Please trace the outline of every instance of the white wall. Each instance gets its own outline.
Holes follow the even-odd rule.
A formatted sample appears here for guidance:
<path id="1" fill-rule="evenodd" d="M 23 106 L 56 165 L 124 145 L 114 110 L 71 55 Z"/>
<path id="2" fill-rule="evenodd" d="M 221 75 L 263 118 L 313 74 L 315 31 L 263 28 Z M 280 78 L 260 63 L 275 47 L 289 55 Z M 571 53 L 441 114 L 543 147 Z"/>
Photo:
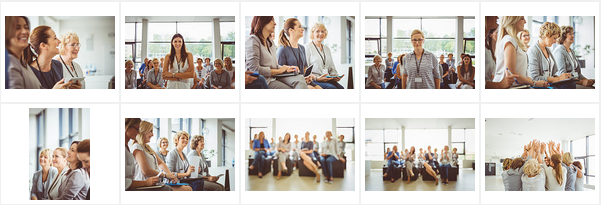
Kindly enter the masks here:
<path id="1" fill-rule="evenodd" d="M 581 24 L 576 25 L 575 33 L 580 33 L 579 38 L 575 39 L 576 43 L 581 46 L 581 49 L 587 45 L 591 45 L 595 49 L 595 35 L 595 24 L 593 16 L 583 16 L 582 19 L 583 20 Z M 582 67 L 586 67 L 582 71 L 583 75 L 588 78 L 595 78 L 595 52 L 594 52 L 583 57 L 587 63 Z"/>

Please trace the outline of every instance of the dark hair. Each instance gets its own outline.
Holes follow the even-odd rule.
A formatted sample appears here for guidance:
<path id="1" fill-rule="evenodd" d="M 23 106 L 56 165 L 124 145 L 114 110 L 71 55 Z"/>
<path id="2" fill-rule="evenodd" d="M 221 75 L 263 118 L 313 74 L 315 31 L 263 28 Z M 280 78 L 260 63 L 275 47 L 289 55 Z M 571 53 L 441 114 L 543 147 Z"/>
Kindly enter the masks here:
<path id="1" fill-rule="evenodd" d="M 491 51 L 492 53 L 493 60 L 496 62 L 496 57 L 494 53 L 494 49 L 496 49 L 492 47 L 492 40 L 493 40 L 491 36 L 497 29 L 498 28 L 492 28 L 494 29 L 490 29 L 487 34 L 485 40 L 485 48 Z"/>
<path id="2" fill-rule="evenodd" d="M 516 169 L 521 168 L 524 164 L 525 162 L 523 158 L 519 157 L 514 159 L 513 159 L 512 163 L 510 167 L 512 169 Z"/>
<path id="3" fill-rule="evenodd" d="M 290 35 L 288 31 L 290 29 L 294 29 L 295 26 L 298 19 L 294 18 L 290 18 L 286 20 L 284 24 L 284 28 L 281 31 L 279 35 L 279 44 L 285 47 L 290 46 L 291 46 L 291 44 L 288 37 L 286 37 Z"/>
<path id="4" fill-rule="evenodd" d="M 88 153 L 89 155 L 90 151 L 90 139 L 86 139 L 86 140 L 81 141 L 78 146 L 77 148 L 77 152 L 80 153 Z"/>
<path id="5" fill-rule="evenodd" d="M 572 164 L 577 167 L 581 170 L 583 169 L 582 164 L 581 165 L 580 161 L 574 161 Z"/>
<path id="6" fill-rule="evenodd" d="M 182 35 L 178 33 L 172 37 L 171 42 L 170 60 L 170 64 L 172 65 L 175 59 L 176 51 L 173 45 L 173 42 L 175 38 L 181 38 L 182 40 L 181 54 L 181 58 L 180 60 L 184 63 L 187 58 L 187 51 L 185 45 L 184 39 Z"/>
<path id="7" fill-rule="evenodd" d="M 472 64 L 471 56 L 469 54 L 465 54 L 463 55 L 462 56 L 461 61 L 463 61 L 463 58 L 469 58 L 469 62 L 466 64 L 467 63 L 462 63 L 461 66 L 461 70 L 462 74 L 464 74 L 463 72 L 465 67 L 467 66 L 468 70 L 467 73 L 471 75 L 474 74 L 474 68 Z"/>
<path id="8" fill-rule="evenodd" d="M 78 159 L 78 161 L 76 165 L 76 169 L 82 168 L 83 166 L 82 162 Z M 82 142 L 80 141 L 74 141 L 71 143 L 71 147 L 73 144 L 77 144 L 79 147 L 79 144 Z M 72 171 L 74 171 L 70 169 L 66 174 L 68 174 Z"/>
<path id="9" fill-rule="evenodd" d="M 286 133 L 284 137 L 284 140 L 282 141 L 287 142 L 284 144 L 286 144 L 290 143 L 291 137 L 290 133 Z M 288 136 L 288 140 L 286 140 L 286 136 Z"/>
<path id="10" fill-rule="evenodd" d="M 30 44 L 30 46 L 25 48 L 24 50 L 23 57 L 27 64 L 30 64 L 34 62 L 38 57 L 40 53 L 40 49 L 39 47 L 41 43 L 43 43 L 47 44 L 48 40 L 51 36 L 46 32 L 51 29 L 51 27 L 42 25 L 37 27 L 31 32 L 29 40 Z"/>
<path id="11" fill-rule="evenodd" d="M 26 24 L 26 29 L 30 31 L 30 23 L 29 19 L 25 16 L 5 16 L 5 47 L 8 47 L 10 44 L 10 39 L 14 37 L 16 22 L 18 18 L 22 18 L 25 20 Z M 26 65 L 23 61 L 23 55 L 21 55 L 21 59 L 19 59 L 22 66 L 26 67 Z M 10 54 L 15 55 L 8 48 L 7 50 Z"/>
<path id="12" fill-rule="evenodd" d="M 272 16 L 254 16 L 251 23 L 251 28 L 250 35 L 254 35 L 258 37 L 261 41 L 261 44 L 267 47 L 268 48 L 270 48 L 273 44 L 269 38 L 264 36 L 263 35 L 262 31 L 265 26 L 266 25 L 271 22 L 275 18 Z"/>

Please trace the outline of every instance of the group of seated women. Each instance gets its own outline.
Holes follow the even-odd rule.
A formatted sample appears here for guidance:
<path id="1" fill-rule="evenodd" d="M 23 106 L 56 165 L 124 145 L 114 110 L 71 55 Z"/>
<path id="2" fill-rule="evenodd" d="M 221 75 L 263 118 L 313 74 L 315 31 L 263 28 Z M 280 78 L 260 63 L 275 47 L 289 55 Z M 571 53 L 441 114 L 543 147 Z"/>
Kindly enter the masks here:
<path id="1" fill-rule="evenodd" d="M 140 77 L 138 79 L 138 74 L 134 69 L 134 62 L 128 59 L 125 63 L 125 88 L 128 89 L 225 89 L 233 89 L 235 84 L 235 69 L 230 57 L 226 57 L 223 61 L 220 59 L 215 59 L 213 67 L 210 62 L 210 58 L 205 58 L 205 62 L 204 67 L 201 58 L 197 58 L 197 66 L 194 66 L 193 55 L 186 48 L 183 36 L 179 33 L 172 36 L 170 53 L 163 58 L 164 62 L 156 58 L 148 61 L 146 58 L 139 71 Z"/>
<path id="2" fill-rule="evenodd" d="M 254 16 L 251 23 L 251 28 L 250 35 L 246 39 L 246 58 L 245 89 L 344 89 L 344 87 L 338 83 L 344 75 L 339 75 L 336 69 L 330 49 L 322 43 L 328 35 L 328 31 L 323 23 L 317 23 L 311 28 L 310 35 L 311 41 L 303 45 L 299 44 L 299 40 L 303 37 L 305 31 L 299 20 L 295 18 L 290 18 L 286 20 L 279 35 L 279 48 L 274 43 L 275 35 L 271 37 L 275 30 L 276 23 L 273 16 Z M 310 66 L 312 66 L 311 73 L 305 73 Z"/>
<path id="3" fill-rule="evenodd" d="M 24 16 L 5 16 L 6 28 L 5 34 L 7 58 L 6 63 L 8 89 L 78 89 L 85 88 L 84 74 L 79 64 L 74 61 L 78 56 L 81 46 L 78 35 L 72 32 L 68 32 L 58 36 L 51 27 L 43 25 L 36 27 L 30 34 L 30 22 L 28 18 Z"/>
<path id="4" fill-rule="evenodd" d="M 524 16 L 503 16 L 497 29 L 497 25 L 487 31 L 486 42 L 486 88 L 507 88 L 515 86 L 528 86 L 538 88 L 545 88 L 550 87 L 564 89 L 575 89 L 577 84 L 584 86 L 591 86 L 595 83 L 594 79 L 588 79 L 582 75 L 581 68 L 578 58 L 571 46 L 574 42 L 574 28 L 571 26 L 560 26 L 555 23 L 550 22 L 546 22 L 540 26 L 538 37 L 541 38 L 533 45 L 529 47 L 530 37 L 530 32 L 524 28 L 526 21 Z M 554 45 L 555 49 L 551 49 Z"/>
<path id="5" fill-rule="evenodd" d="M 448 54 L 449 58 L 445 63 L 443 54 L 438 61 L 436 55 L 424 49 L 425 36 L 422 31 L 415 29 L 411 34 L 411 42 L 415 52 L 399 55 L 396 62 L 393 61 L 392 53 L 388 53 L 388 57 L 384 63 L 382 57 L 377 54 L 373 59 L 374 64 L 369 67 L 367 72 L 366 89 L 391 89 L 396 86 L 399 89 L 432 89 L 449 88 L 466 89 L 475 89 L 475 69 L 472 63 L 471 56 L 467 54 L 462 54 L 461 59 L 456 72 L 452 54 Z M 388 86 L 384 86 L 386 82 L 389 82 Z"/>
<path id="6" fill-rule="evenodd" d="M 208 165 L 205 157 L 202 152 L 204 148 L 204 137 L 200 135 L 196 135 L 192 137 L 190 145 L 190 152 L 185 155 L 184 150 L 187 146 L 190 137 L 187 132 L 183 131 L 178 132 L 173 138 L 175 146 L 172 150 L 168 151 L 169 142 L 167 138 L 161 138 L 159 141 L 159 150 L 158 154 L 148 144 L 153 136 L 153 124 L 146 121 L 142 121 L 138 118 L 127 118 L 125 123 L 126 127 L 126 140 L 125 165 L 126 163 L 125 189 L 129 191 L 139 191 L 143 190 L 150 191 L 224 191 L 225 187 L 217 182 L 219 177 L 210 175 Z M 191 164 L 187 159 L 193 157 L 199 157 L 199 164 Z M 198 172 L 198 177 L 192 178 L 192 172 Z M 131 140 L 134 141 L 131 147 L 126 144 Z M 136 164 L 140 167 L 135 169 Z"/>
<path id="7" fill-rule="evenodd" d="M 449 146 L 445 146 L 441 151 L 441 156 L 438 155 L 436 147 L 433 153 L 429 145 L 426 152 L 421 147 L 418 155 L 414 146 L 409 149 L 405 149 L 405 151 L 398 152 L 398 147 L 395 145 L 392 150 L 388 149 L 384 156 L 387 161 L 387 166 L 389 167 L 384 175 L 385 178 L 394 171 L 393 167 L 405 167 L 406 176 L 412 176 L 407 178 L 407 182 L 409 183 L 414 175 L 413 171 L 413 167 L 418 168 L 419 172 L 423 168 L 425 169 L 425 173 L 421 173 L 422 175 L 427 174 L 431 176 L 436 180 L 435 184 L 438 185 L 438 180 L 437 176 L 439 173 L 443 184 L 448 184 L 449 168 L 458 166 L 458 159 L 457 148 L 453 148 L 452 152 L 449 151 Z M 394 177 L 391 177 L 391 182 L 395 181 Z M 417 162 L 415 161 L 417 156 Z"/>
<path id="8" fill-rule="evenodd" d="M 524 146 L 523 156 L 512 159 L 508 158 L 504 160 L 502 177 L 505 189 L 505 191 L 584 191 L 584 183 L 583 168 L 581 163 L 573 159 L 571 153 L 561 151 L 560 144 L 552 141 L 546 143 L 536 140 L 534 140 Z"/>
<path id="9" fill-rule="evenodd" d="M 31 200 L 90 200 L 90 139 L 80 141 L 73 141 L 69 149 L 63 147 L 59 147 L 55 149 L 43 149 L 39 155 L 39 163 L 42 169 L 35 172 L 31 180 L 32 184 L 30 195 Z"/>
<path id="10" fill-rule="evenodd" d="M 322 171 L 325 178 L 325 182 L 329 183 L 333 183 L 333 168 L 332 163 L 338 160 L 345 162 L 344 152 L 345 146 L 343 134 L 340 136 L 338 141 L 332 138 L 332 132 L 328 131 L 325 134 L 324 141 L 320 143 L 317 142 L 317 136 L 313 135 L 313 141 L 311 141 L 309 132 L 306 132 L 302 142 L 297 147 L 291 140 L 290 133 L 286 133 L 283 139 L 277 143 L 276 148 L 277 152 L 273 155 L 277 156 L 278 161 L 272 163 L 277 163 L 279 169 L 277 179 L 281 179 L 281 171 L 287 172 L 293 169 L 286 166 L 286 160 L 291 156 L 298 155 L 303 161 L 303 165 L 316 174 L 315 182 L 320 182 L 321 176 L 319 172 L 319 165 L 321 165 Z M 264 132 L 260 132 L 257 139 L 252 142 L 255 153 L 254 160 L 249 169 L 258 169 L 258 177 L 262 179 L 263 166 L 266 162 L 266 158 L 270 156 L 271 145 L 265 138 Z M 296 134 L 295 138 L 298 145 L 298 138 Z M 313 163 L 315 158 L 318 164 Z"/>

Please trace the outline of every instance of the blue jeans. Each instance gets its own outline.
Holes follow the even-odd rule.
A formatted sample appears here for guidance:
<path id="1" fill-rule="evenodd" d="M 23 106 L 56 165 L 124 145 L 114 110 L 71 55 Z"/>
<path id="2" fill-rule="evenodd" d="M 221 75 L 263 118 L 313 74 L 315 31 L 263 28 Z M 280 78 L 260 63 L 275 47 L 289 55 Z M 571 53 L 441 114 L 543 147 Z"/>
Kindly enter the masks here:
<path id="1" fill-rule="evenodd" d="M 313 157 L 315 160 L 320 159 L 320 156 L 318 152 L 316 151 L 313 152 Z"/>
<path id="2" fill-rule="evenodd" d="M 368 85 L 367 84 L 366 89 L 377 89 L 375 86 Z M 381 83 L 383 84 L 380 84 L 381 89 L 385 89 L 386 87 L 385 88 L 385 83 Z"/>
<path id="3" fill-rule="evenodd" d="M 440 172 L 442 180 L 443 179 L 448 179 L 448 171 L 450 167 L 451 169 L 451 165 L 449 164 L 441 164 L 440 166 L 441 170 Z"/>
<path id="4" fill-rule="evenodd" d="M 255 154 L 254 160 L 252 166 L 255 166 L 253 167 L 258 168 L 258 172 L 261 173 L 262 173 L 264 164 L 265 162 L 266 155 L 265 151 L 261 150 L 262 151 L 256 151 Z"/>
<path id="5" fill-rule="evenodd" d="M 398 161 L 394 160 L 390 160 L 387 165 L 388 165 L 388 167 L 387 172 L 389 176 L 392 174 L 392 169 L 393 171 L 396 167 L 397 166 L 401 164 Z"/>
<path id="6" fill-rule="evenodd" d="M 332 177 L 333 175 L 332 163 L 338 160 L 333 156 L 332 155 L 328 155 L 324 157 L 323 156 L 321 157 L 322 171 L 325 177 L 328 178 Z"/>
<path id="7" fill-rule="evenodd" d="M 324 89 L 344 89 L 344 87 L 337 82 L 335 81 L 321 82 L 313 81 L 314 83 L 318 85 Z"/>
<path id="8" fill-rule="evenodd" d="M 258 75 L 256 80 L 251 83 L 245 85 L 245 89 L 269 89 L 268 85 L 267 84 L 266 80 L 262 75 Z"/>

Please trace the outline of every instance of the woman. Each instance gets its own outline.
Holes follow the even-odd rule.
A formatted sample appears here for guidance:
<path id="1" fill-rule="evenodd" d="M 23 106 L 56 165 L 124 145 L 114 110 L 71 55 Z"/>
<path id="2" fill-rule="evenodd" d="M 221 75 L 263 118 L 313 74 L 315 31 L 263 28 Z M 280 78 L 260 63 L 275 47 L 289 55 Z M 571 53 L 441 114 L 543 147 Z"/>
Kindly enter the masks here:
<path id="1" fill-rule="evenodd" d="M 160 138 L 159 139 L 159 151 L 157 154 L 160 159 L 164 162 L 166 161 L 166 157 L 169 151 L 167 149 L 169 146 L 169 141 L 166 137 L 162 137 Z"/>
<path id="2" fill-rule="evenodd" d="M 413 170 L 414 166 L 415 154 L 415 148 L 413 145 L 407 153 L 406 151 L 406 156 L 404 156 L 405 160 L 405 169 L 407 176 L 411 176 L 406 178 L 408 183 L 411 181 L 411 177 L 415 176 L 414 175 Z"/>
<path id="3" fill-rule="evenodd" d="M 47 26 L 37 26 L 32 32 L 30 38 L 30 49 L 25 48 L 23 57 L 34 73 L 43 87 L 47 89 L 52 88 L 63 79 L 63 70 L 60 61 L 51 59 L 59 53 L 58 47 L 61 42 L 51 28 Z M 81 89 L 81 82 L 72 82 L 68 89 Z"/>
<path id="4" fill-rule="evenodd" d="M 32 179 L 32 187 L 30 193 L 31 200 L 46 200 L 48 195 L 48 191 L 51 183 L 54 179 L 58 172 L 56 168 L 52 167 L 51 163 L 52 159 L 51 152 L 53 151 L 50 149 L 45 149 L 40 152 L 39 159 L 39 163 L 42 169 L 35 172 Z"/>
<path id="5" fill-rule="evenodd" d="M 458 164 L 459 160 L 458 162 L 458 156 L 459 156 L 457 152 L 457 148 L 453 148 L 452 157 L 452 166 L 458 166 L 456 167 L 460 166 Z"/>
<path id="6" fill-rule="evenodd" d="M 295 18 L 290 18 L 285 21 L 284 26 L 282 30 L 279 35 L 279 43 L 280 45 L 277 50 L 278 63 L 281 65 L 286 65 L 295 66 L 299 68 L 299 75 L 304 76 L 306 70 L 308 66 L 305 49 L 302 45 L 298 44 L 299 39 L 303 37 L 304 30 L 300 22 Z M 313 82 L 314 78 L 312 75 L 309 75 L 303 78 L 309 89 L 317 89 L 322 88 Z M 295 78 L 298 76 L 294 76 Z"/>
<path id="7" fill-rule="evenodd" d="M 59 194 L 58 191 L 60 186 L 63 182 L 64 181 L 64 177 L 68 171 L 66 158 L 67 156 L 67 149 L 62 147 L 57 147 L 53 152 L 52 160 L 53 168 L 54 166 L 57 170 L 57 175 L 51 183 L 49 188 L 48 191 L 48 199 L 52 200 L 57 199 Z"/>
<path id="8" fill-rule="evenodd" d="M 194 73 L 193 56 L 190 52 L 188 52 L 185 46 L 184 37 L 178 33 L 173 36 L 171 40 L 171 48 L 170 53 L 165 56 L 166 61 L 164 66 L 162 75 L 163 79 L 168 81 L 167 85 L 167 89 L 190 89 L 189 78 L 193 78 Z"/>
<path id="9" fill-rule="evenodd" d="M 533 46 L 528 49 L 528 61 L 529 77 L 536 81 L 543 81 L 548 83 L 552 83 L 571 78 L 571 73 L 564 73 L 557 77 L 555 76 L 558 70 L 556 61 L 548 47 L 550 47 L 555 43 L 561 32 L 560 28 L 556 23 L 546 22 L 540 27 L 539 41 Z M 564 87 L 560 88 L 575 88 L 575 86 L 572 82 L 572 86 Z"/>
<path id="10" fill-rule="evenodd" d="M 233 90 L 235 87 L 235 81 L 234 83 L 235 77 L 235 67 L 233 66 L 232 59 L 228 56 L 229 57 L 225 57 L 223 61 L 224 61 L 224 65 L 225 71 L 227 71 L 230 75 L 230 80 L 232 84 L 231 87 Z"/>
<path id="11" fill-rule="evenodd" d="M 449 84 L 451 84 L 455 83 L 450 80 L 451 75 L 453 75 L 453 74 L 449 72 L 449 68 L 448 64 L 444 61 L 445 58 L 443 54 L 441 54 L 439 58 L 439 64 L 442 68 L 442 70 L 443 76 L 441 76 L 443 79 L 443 89 L 450 89 Z"/>
<path id="12" fill-rule="evenodd" d="M 195 166 L 190 164 L 187 157 L 183 154 L 183 150 L 188 144 L 189 134 L 184 131 L 179 131 L 174 135 L 173 140 L 175 144 L 175 148 L 169 152 L 166 158 L 166 162 L 169 173 L 173 173 L 175 180 L 184 178 L 185 179 L 189 178 L 192 172 L 196 170 Z M 203 191 L 204 184 L 204 180 L 191 180 L 187 182 L 194 191 Z"/>
<path id="13" fill-rule="evenodd" d="M 457 89 L 473 89 L 475 88 L 474 79 L 475 81 L 475 77 L 474 66 L 473 68 L 471 57 L 468 55 L 464 55 L 462 59 L 463 61 L 462 65 L 458 68 L 458 72 Z"/>
<path id="14" fill-rule="evenodd" d="M 386 82 L 390 82 L 388 86 L 386 86 L 386 89 L 393 89 L 396 85 L 396 79 L 392 79 L 393 76 L 394 78 L 394 72 L 395 70 L 393 66 L 395 62 L 394 61 L 392 57 L 393 54 L 390 52 L 389 51 L 388 55 L 387 59 L 386 59 L 384 64 L 386 65 L 385 74 L 385 80 Z"/>
<path id="15" fill-rule="evenodd" d="M 146 84 L 147 88 L 154 89 L 164 89 L 164 82 L 162 76 L 162 71 L 160 68 L 160 61 L 156 58 L 155 57 L 152 61 L 152 65 L 148 71 L 146 71 Z"/>
<path id="16" fill-rule="evenodd" d="M 333 170 L 332 163 L 338 160 L 339 160 L 344 163 L 345 159 L 339 156 L 338 153 L 340 153 L 338 149 L 338 147 L 336 139 L 332 139 L 332 133 L 328 130 L 325 135 L 326 135 L 326 139 L 322 144 L 322 150 L 321 159 L 322 169 L 325 177 L 325 181 L 329 183 L 333 183 Z"/>
<path id="17" fill-rule="evenodd" d="M 62 62 L 63 72 L 63 78 L 68 79 L 76 77 L 84 77 L 84 74 L 79 64 L 73 61 L 77 58 L 80 50 L 81 46 L 78 35 L 72 32 L 67 32 L 61 36 L 60 40 L 59 49 L 59 56 L 55 57 L 55 60 Z M 85 88 L 85 80 L 81 80 L 81 88 Z"/>
<path id="18" fill-rule="evenodd" d="M 302 142 L 298 140 L 298 135 L 296 135 L 294 136 L 295 140 L 292 144 L 292 150 L 291 154 L 293 159 L 293 163 L 296 168 L 298 162 L 300 158 L 300 153 L 299 155 L 300 149 Z"/>
<path id="19" fill-rule="evenodd" d="M 528 45 L 530 41 L 530 33 L 528 29 L 524 29 L 524 30 L 518 33 L 518 38 L 522 41 L 526 48 L 527 51 L 530 47 L 529 45 Z"/>
<path id="20" fill-rule="evenodd" d="M 77 147 L 77 158 L 82 162 L 83 168 L 86 172 L 86 173 L 89 179 L 90 175 L 90 141 L 91 140 L 87 139 L 81 142 Z M 85 200 L 90 200 L 90 190 L 89 187 L 86 195 Z"/>
<path id="21" fill-rule="evenodd" d="M 249 168 L 249 170 L 253 170 L 256 167 L 258 167 L 258 177 L 262 179 L 263 173 L 262 174 L 265 161 L 266 156 L 267 158 L 267 150 L 270 149 L 270 145 L 268 141 L 266 140 L 265 139 L 265 134 L 262 132 L 259 133 L 259 138 L 253 142 L 253 150 L 255 151 L 255 155 L 253 163 Z"/>
<path id="22" fill-rule="evenodd" d="M 375 55 L 373 59 L 373 65 L 371 65 L 368 69 L 368 77 L 366 87 L 366 89 L 384 89 L 385 87 L 384 77 L 385 73 L 385 66 L 386 65 L 382 64 L 381 65 L 382 59 L 379 55 Z"/>
<path id="23" fill-rule="evenodd" d="M 278 143 L 277 147 L 278 153 L 277 152 L 278 162 L 277 161 L 278 169 L 277 179 L 279 180 L 281 177 L 282 170 L 287 173 L 289 171 L 287 166 L 286 165 L 286 161 L 289 157 L 289 153 L 291 149 L 291 144 L 290 140 L 291 138 L 289 133 L 286 133 L 283 140 L 279 143 Z"/>
<path id="24" fill-rule="evenodd" d="M 230 89 L 231 87 L 231 78 L 230 74 L 223 69 L 223 61 L 220 59 L 215 59 L 214 64 L 215 69 L 210 73 L 209 78 L 207 83 L 209 88 L 212 89 Z"/>
<path id="25" fill-rule="evenodd" d="M 441 150 L 440 165 L 440 169 L 441 179 L 443 184 L 448 184 L 448 179 L 449 175 L 448 171 L 450 167 L 451 169 L 451 160 L 452 156 L 450 151 L 449 153 L 449 147 L 445 145 L 443 150 Z"/>
<path id="26" fill-rule="evenodd" d="M 162 187 L 158 188 L 150 189 L 136 189 L 142 187 L 152 186 L 156 185 L 159 180 L 157 176 L 150 177 L 144 181 L 138 181 L 134 180 L 136 172 L 135 171 L 138 165 L 135 160 L 134 156 L 131 154 L 129 146 L 127 145 L 130 140 L 136 140 L 136 137 L 139 133 L 141 118 L 126 118 L 125 121 L 125 190 L 130 191 L 137 191 L 141 190 L 150 191 L 172 191 L 171 187 L 166 185 Z"/>
<path id="27" fill-rule="evenodd" d="M 203 65 L 202 61 L 203 62 L 201 58 L 197 58 L 197 64 L 194 75 L 194 83 L 193 88 L 196 89 L 204 89 L 204 86 L 206 78 L 208 74 L 207 69 L 204 69 Z"/>
<path id="28" fill-rule="evenodd" d="M 560 75 L 564 73 L 570 73 L 572 77 L 578 79 L 576 83 L 587 87 L 591 86 L 595 83 L 595 79 L 588 79 L 582 75 L 580 65 L 575 53 L 570 47 L 574 42 L 574 31 L 573 27 L 569 26 L 561 26 L 561 34 L 557 41 L 558 45 L 553 51 L 553 55 L 557 61 L 558 72 L 557 75 Z"/>
<path id="29" fill-rule="evenodd" d="M 545 191 L 545 187 L 546 173 L 542 167 L 540 162 L 535 159 L 530 159 L 524 164 L 523 169 L 523 175 L 521 176 L 522 186 L 523 191 Z"/>
<path id="30" fill-rule="evenodd" d="M 307 50 L 306 54 L 306 58 L 308 62 L 308 65 L 313 65 L 312 73 L 313 77 L 313 82 L 319 86 L 324 89 L 344 89 L 344 87 L 338 83 L 344 75 L 339 76 L 335 66 L 331 52 L 329 47 L 323 44 L 323 41 L 327 38 L 328 32 L 324 24 L 320 23 L 316 23 L 310 30 L 310 36 L 311 42 L 307 43 L 304 45 Z"/>
<path id="31" fill-rule="evenodd" d="M 509 185 L 509 181 L 508 183 L 507 176 L 508 178 L 507 170 L 509 170 L 513 161 L 511 158 L 505 158 L 503 162 L 503 168 L 502 166 L 503 171 L 501 175 L 502 177 L 505 189 L 505 191 L 508 191 Z"/>
<path id="32" fill-rule="evenodd" d="M 313 157 L 316 159 L 319 159 L 320 157 L 319 152 L 320 149 L 319 142 L 316 141 L 317 135 L 314 135 L 313 138 Z M 321 167 L 321 165 L 319 161 L 319 160 L 317 162 L 317 166 L 320 167 Z"/>
<path id="33" fill-rule="evenodd" d="M 397 61 L 395 62 L 393 66 L 394 68 L 392 71 L 393 74 L 396 79 L 396 81 L 397 89 L 401 89 L 402 87 L 401 85 L 403 81 L 402 80 L 402 74 L 404 71 L 402 61 L 403 57 L 407 55 L 406 54 L 402 54 L 397 57 Z"/>
<path id="34" fill-rule="evenodd" d="M 125 89 L 133 89 L 137 87 L 137 74 L 133 69 L 134 65 L 133 61 L 129 60 L 128 59 L 125 63 L 125 69 L 126 67 L 125 74 Z"/>
<path id="35" fill-rule="evenodd" d="M 493 75 L 495 68 L 496 59 L 494 55 L 495 51 L 496 40 L 497 34 L 497 28 L 494 28 L 489 30 L 485 40 L 486 41 L 485 48 L 485 80 L 488 86 L 488 82 L 492 82 L 494 75 Z"/>
<path id="36" fill-rule="evenodd" d="M 311 171 L 315 173 L 316 177 L 316 182 L 320 182 L 321 177 L 318 171 L 319 171 L 318 166 L 314 163 L 313 162 L 313 151 L 314 149 L 312 141 L 310 141 L 310 133 L 306 131 L 305 135 L 304 140 L 301 144 L 300 149 L 300 157 L 303 161 L 303 164 Z"/>
<path id="37" fill-rule="evenodd" d="M 43 87 L 31 68 L 27 64 L 26 60 L 24 58 L 24 52 L 29 50 L 30 48 L 28 40 L 30 35 L 30 24 L 28 18 L 24 16 L 6 16 L 5 19 L 7 23 L 7 26 L 12 25 L 12 27 L 5 30 L 7 38 L 5 41 L 6 49 L 9 57 L 4 60 L 9 63 L 8 72 L 9 80 L 7 89 L 42 89 Z M 70 82 L 65 83 L 62 79 L 51 88 L 56 89 L 67 89 L 71 84 Z"/>
<path id="38" fill-rule="evenodd" d="M 516 82 L 513 83 L 514 86 L 524 84 L 536 87 L 546 87 L 548 84 L 544 81 L 535 81 L 527 76 L 528 66 L 527 58 L 525 51 L 527 49 L 523 42 L 517 38 L 517 33 L 523 30 L 526 23 L 524 16 L 505 16 L 501 19 L 501 23 L 499 27 L 497 41 L 495 50 L 496 68 L 493 82 L 500 82 L 504 80 L 506 76 L 514 74 L 519 75 L 514 78 Z"/>
<path id="39" fill-rule="evenodd" d="M 279 66 L 276 54 L 276 48 L 273 42 L 269 37 L 275 30 L 275 19 L 271 16 L 254 16 L 251 25 L 251 30 L 250 34 L 246 39 L 246 44 L 245 48 L 246 52 L 246 70 L 256 72 L 265 77 L 270 89 L 306 89 L 308 88 L 304 80 L 298 76 L 295 78 L 291 77 L 287 77 L 279 79 L 272 78 L 272 76 L 279 74 L 286 73 L 298 72 L 298 68 L 296 67 L 284 65 L 283 66 Z"/>
<path id="40" fill-rule="evenodd" d="M 565 191 L 575 191 L 575 187 L 577 171 L 576 167 L 572 166 L 573 160 L 572 156 L 571 156 L 570 152 L 565 152 L 562 157 L 562 161 L 561 163 L 562 167 L 566 169 L 566 180 Z"/>
<path id="41" fill-rule="evenodd" d="M 511 160 L 511 161 L 506 171 L 503 172 L 502 175 L 503 182 L 505 186 L 505 191 L 522 191 L 522 183 L 521 179 L 524 172 L 523 166 L 525 162 L 523 158 L 519 157 L 518 157 L 512 160 Z"/>
<path id="42" fill-rule="evenodd" d="M 566 168 L 562 167 L 561 162 L 562 158 L 560 154 L 552 154 L 551 157 L 550 162 L 551 166 L 545 166 L 547 165 L 540 163 L 543 165 L 546 176 L 546 187 L 548 191 L 565 191 L 566 181 L 567 177 L 566 176 L 567 172 Z"/>
<path id="43" fill-rule="evenodd" d="M 574 161 L 573 164 L 574 166 L 577 170 L 577 174 L 575 182 L 575 191 L 584 191 L 584 172 L 581 170 L 583 169 L 582 164 L 578 161 Z"/>
<path id="44" fill-rule="evenodd" d="M 386 173 L 382 176 L 385 177 L 389 176 L 388 175 L 393 173 L 393 171 L 396 167 L 400 165 L 400 161 L 399 160 L 401 155 L 400 155 L 398 151 L 398 147 L 395 145 L 392 150 L 393 151 L 388 152 L 386 156 L 387 164 L 388 168 Z M 394 183 L 394 177 L 391 177 L 391 182 Z"/>
<path id="45" fill-rule="evenodd" d="M 80 142 L 81 141 L 73 141 L 67 153 L 68 157 L 66 159 L 69 164 L 69 169 L 66 174 L 63 182 L 59 188 L 59 195 L 57 200 L 85 200 L 87 195 L 90 183 L 89 182 L 89 176 L 83 168 L 83 164 L 77 157 L 77 148 Z"/>
<path id="46" fill-rule="evenodd" d="M 403 64 L 405 69 L 403 75 L 403 82 L 407 82 L 402 84 L 403 89 L 440 89 L 440 76 L 438 67 L 438 63 L 434 54 L 424 49 L 423 45 L 425 41 L 425 37 L 422 31 L 416 29 L 411 32 L 411 42 L 415 51 L 409 54 L 403 58 Z"/>
<path id="47" fill-rule="evenodd" d="M 178 180 L 175 176 L 170 170 L 168 166 L 159 158 L 152 148 L 148 144 L 153 135 L 153 124 L 143 120 L 140 124 L 139 134 L 136 137 L 136 141 L 132 145 L 132 153 L 136 159 L 139 165 L 139 170 L 136 174 L 135 179 L 140 181 L 148 179 L 149 177 L 158 176 L 162 178 L 166 178 L 170 181 L 176 182 Z M 192 188 L 188 186 L 172 186 L 173 191 L 192 191 Z"/>
<path id="48" fill-rule="evenodd" d="M 435 185 L 438 185 L 438 180 L 436 172 L 433 168 L 435 167 L 435 165 L 434 161 L 435 157 L 433 153 L 431 151 L 431 146 L 428 146 L 428 150 L 424 155 L 426 161 L 425 162 L 427 163 L 423 163 L 425 169 L 427 173 L 428 174 L 432 176 L 435 180 Z"/>
<path id="49" fill-rule="evenodd" d="M 224 191 L 225 187 L 216 181 L 220 178 L 217 176 L 211 176 L 209 173 L 209 167 L 207 163 L 206 159 L 202 152 L 205 146 L 204 137 L 200 135 L 196 135 L 192 138 L 190 146 L 191 151 L 187 155 L 188 158 L 193 157 L 199 157 L 198 171 L 199 177 L 206 178 L 204 182 L 204 191 Z"/>

